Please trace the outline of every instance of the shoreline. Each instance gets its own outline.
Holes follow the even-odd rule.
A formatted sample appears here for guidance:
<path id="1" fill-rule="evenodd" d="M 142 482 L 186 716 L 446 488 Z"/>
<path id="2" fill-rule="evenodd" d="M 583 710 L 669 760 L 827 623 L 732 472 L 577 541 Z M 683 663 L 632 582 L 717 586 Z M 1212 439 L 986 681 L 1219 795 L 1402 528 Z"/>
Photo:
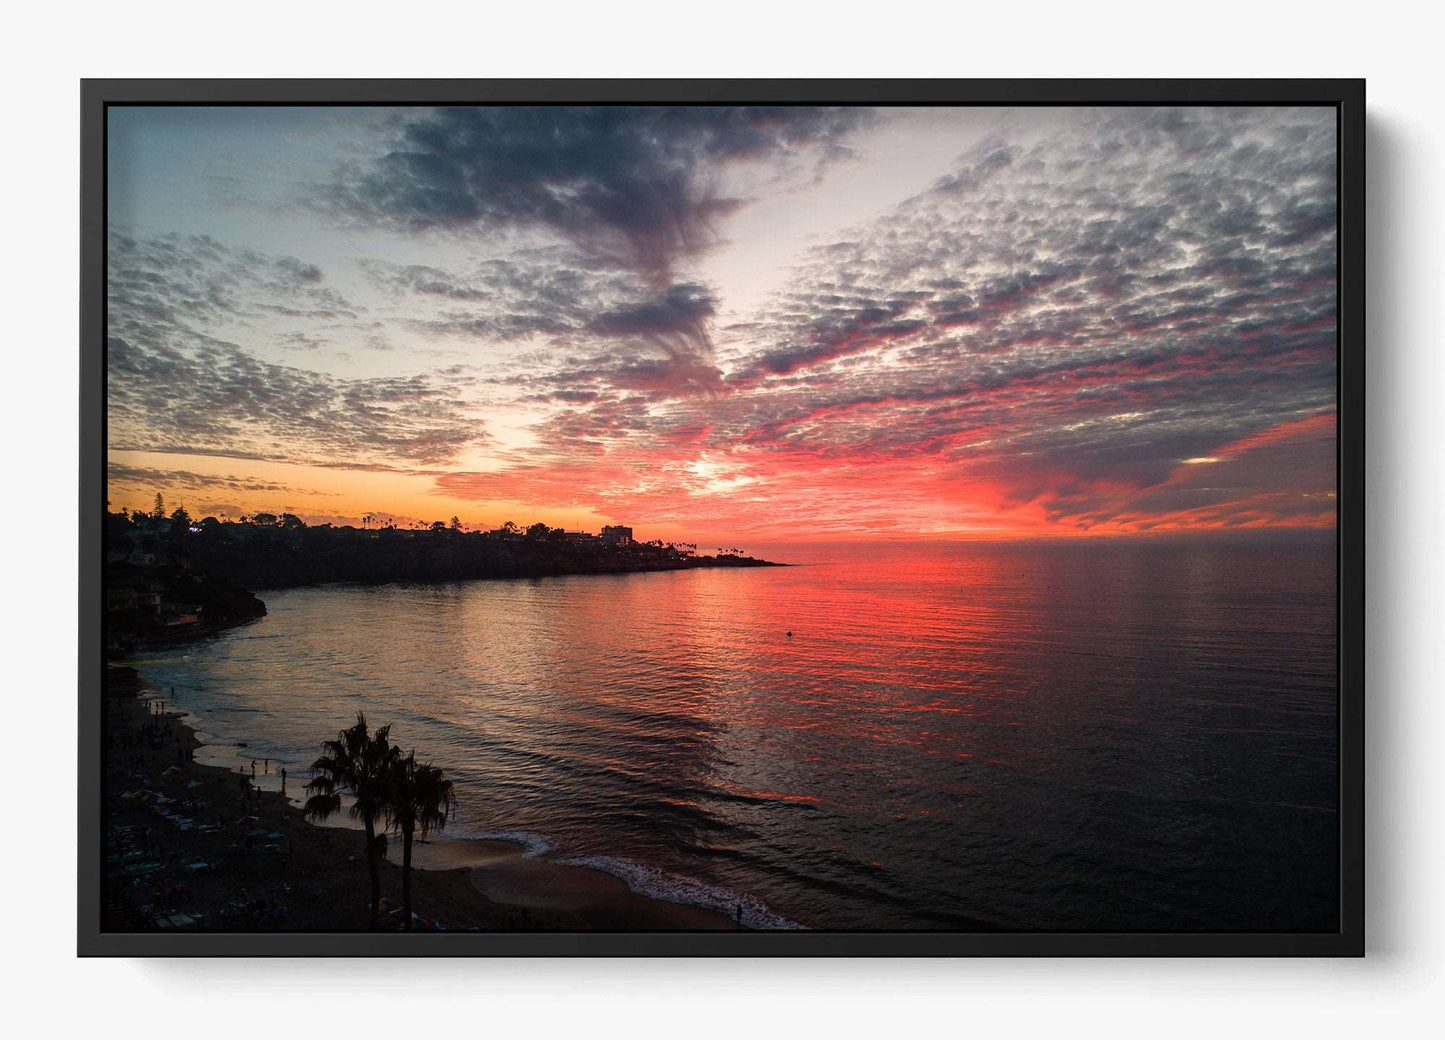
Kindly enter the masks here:
<path id="1" fill-rule="evenodd" d="M 250 775 L 204 761 L 220 745 L 204 745 L 182 711 L 148 714 L 146 684 L 132 668 L 107 668 L 105 691 L 105 890 L 103 927 L 116 931 L 366 931 L 368 882 L 360 838 L 353 826 L 312 824 L 290 800 L 307 778 L 287 777 L 287 795 L 266 788 L 280 781 L 274 773 L 253 787 Z M 414 846 L 413 912 L 434 929 L 450 931 L 682 931 L 739 929 L 732 917 L 701 907 L 635 893 L 620 876 L 590 867 L 527 857 L 525 844 L 501 839 L 450 839 L 445 834 Z M 400 905 L 401 869 L 390 857 L 382 865 L 382 904 Z M 400 909 L 382 918 L 382 930 L 401 930 Z"/>
<path id="2" fill-rule="evenodd" d="M 246 590 L 256 595 L 299 588 L 320 588 L 336 585 L 375 587 L 390 585 L 440 585 L 457 583 L 539 581 L 580 577 L 613 578 L 697 570 L 748 570 L 774 568 L 796 568 L 805 564 L 749 559 L 749 562 L 732 564 L 704 563 L 660 564 L 614 569 L 547 570 L 530 573 L 487 574 L 455 576 L 391 577 L 366 578 L 352 577 L 334 577 L 286 582 L 282 584 L 258 584 Z M 223 627 L 249 623 L 265 615 L 259 615 Z"/>
<path id="3" fill-rule="evenodd" d="M 622 545 L 492 532 L 365 530 L 325 526 L 292 528 L 243 524 L 219 524 L 191 533 L 170 548 L 172 558 L 184 558 L 198 572 L 212 575 L 238 588 L 250 590 L 274 589 L 342 581 L 365 583 L 543 577 L 704 569 L 747 569 L 788 565 L 725 550 L 713 555 L 686 554 L 676 547 L 653 543 Z M 127 529 L 125 534 L 145 545 L 148 534 L 143 529 Z"/>

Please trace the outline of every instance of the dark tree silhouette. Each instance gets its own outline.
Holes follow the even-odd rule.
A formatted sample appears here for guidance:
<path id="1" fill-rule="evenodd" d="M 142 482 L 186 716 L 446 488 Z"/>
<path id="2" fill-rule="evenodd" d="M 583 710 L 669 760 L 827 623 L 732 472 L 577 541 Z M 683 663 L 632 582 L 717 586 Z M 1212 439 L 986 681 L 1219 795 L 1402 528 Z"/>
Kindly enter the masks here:
<path id="1" fill-rule="evenodd" d="M 363 820 L 366 842 L 366 857 L 371 889 L 369 928 L 375 931 L 380 901 L 380 863 L 386 849 L 386 833 L 377 831 L 377 823 L 386 817 L 393 770 L 400 751 L 389 743 L 389 725 L 370 733 L 363 713 L 358 712 L 355 725 L 338 733 L 337 739 L 325 741 L 322 746 L 323 754 L 312 765 L 313 779 L 306 785 L 310 796 L 304 805 L 304 815 L 310 819 L 325 820 L 341 810 L 343 793 L 355 797 L 349 815 Z"/>
<path id="2" fill-rule="evenodd" d="M 413 930 L 411 886 L 412 854 L 414 836 L 424 838 L 434 830 L 443 829 L 455 805 L 452 782 L 444 777 L 442 770 L 429 764 L 417 764 L 414 751 L 404 758 L 396 755 L 391 762 L 386 811 L 388 824 L 403 838 L 403 860 L 402 864 L 404 929 Z"/>

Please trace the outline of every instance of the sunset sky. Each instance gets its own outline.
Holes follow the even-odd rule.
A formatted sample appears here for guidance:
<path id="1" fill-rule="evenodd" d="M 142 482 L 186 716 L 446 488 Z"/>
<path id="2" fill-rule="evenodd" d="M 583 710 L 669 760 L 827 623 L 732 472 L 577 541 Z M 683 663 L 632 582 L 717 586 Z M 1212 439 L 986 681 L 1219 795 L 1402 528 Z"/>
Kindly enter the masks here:
<path id="1" fill-rule="evenodd" d="M 643 536 L 694 541 L 1090 534 L 1245 526 L 1330 527 L 1335 511 L 1335 117 L 1333 109 L 822 109 L 610 108 L 304 109 L 111 108 L 109 114 L 109 495 L 112 507 L 149 507 L 157 490 L 195 515 L 293 511 L 312 522 L 359 523 L 363 514 L 496 526 L 507 520 L 591 530 L 618 521 Z"/>

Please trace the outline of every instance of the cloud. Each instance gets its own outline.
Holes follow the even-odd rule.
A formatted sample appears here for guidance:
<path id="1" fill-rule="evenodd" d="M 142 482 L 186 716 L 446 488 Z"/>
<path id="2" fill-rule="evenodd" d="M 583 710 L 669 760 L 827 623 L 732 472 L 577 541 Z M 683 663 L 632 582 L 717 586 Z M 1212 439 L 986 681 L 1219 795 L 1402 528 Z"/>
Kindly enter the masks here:
<path id="1" fill-rule="evenodd" d="M 167 329 L 196 330 L 272 316 L 299 319 L 355 319 L 363 308 L 323 284 L 325 274 L 317 266 L 290 256 L 275 256 L 228 247 L 209 236 L 170 234 L 144 236 L 112 225 L 107 242 L 109 320 L 111 333 L 140 341 Z"/>
<path id="2" fill-rule="evenodd" d="M 108 486 L 112 489 L 132 489 L 149 493 L 160 491 L 172 498 L 178 492 L 208 492 L 213 494 L 225 491 L 255 494 L 272 494 L 331 495 L 335 493 L 301 488 L 282 482 L 232 475 L 205 474 L 187 470 L 134 466 L 111 461 L 107 469 Z M 201 507 L 210 512 L 211 507 Z M 241 510 L 225 509 L 229 512 Z"/>
<path id="3" fill-rule="evenodd" d="M 1179 460 L 1165 479 L 1140 491 L 1127 485 L 1120 494 L 1107 488 L 1079 486 L 1068 495 L 1043 496 L 1043 504 L 1049 520 L 1087 529 L 1099 525 L 1145 531 L 1150 530 L 1209 527 L 1231 528 L 1280 525 L 1314 527 L 1333 526 L 1336 503 L 1333 474 L 1336 448 L 1336 416 L 1331 412 L 1287 421 L 1216 449 L 1213 455 Z"/>
<path id="4" fill-rule="evenodd" d="M 575 394 L 565 415 L 536 425 L 537 444 L 505 470 L 445 479 L 450 494 L 501 495 L 508 486 L 544 502 L 740 529 L 855 530 L 883 503 L 899 529 L 945 531 L 1002 527 L 1149 530 L 1189 521 L 1199 526 L 1327 523 L 1333 519 L 1334 458 L 1315 442 L 1259 444 L 1248 465 L 1186 466 L 1183 459 L 1222 456 L 1270 430 L 1324 429 L 1335 403 L 1334 128 L 1329 112 L 1307 109 L 1128 109 L 1075 112 L 1060 130 L 1041 134 L 1025 119 L 1007 125 L 961 158 L 953 171 L 879 219 L 815 248 L 762 311 L 717 333 L 721 383 L 702 396 L 657 398 L 594 355 L 578 355 L 526 383 Z M 681 324 L 687 310 L 658 306 L 634 312 Z M 1206 468 L 1215 471 L 1210 491 L 1196 484 Z"/>
<path id="5" fill-rule="evenodd" d="M 202 518 L 209 516 L 216 517 L 240 517 L 246 515 L 247 510 L 239 504 L 227 502 L 203 502 L 198 505 L 196 515 Z"/>
<path id="6" fill-rule="evenodd" d="M 564 401 L 593 400 L 612 390 L 640 390 L 660 397 L 711 392 L 722 386 L 709 327 L 718 304 L 710 288 L 695 282 L 678 282 L 656 288 L 624 273 L 569 265 L 577 260 L 551 251 L 480 261 L 464 272 L 427 265 L 397 265 L 370 258 L 361 265 L 368 277 L 401 301 L 402 322 L 414 332 L 469 341 L 482 353 L 513 341 L 544 340 L 547 346 L 520 360 L 517 373 L 498 382 L 532 387 L 537 398 Z"/>
<path id="7" fill-rule="evenodd" d="M 473 378 L 456 367 L 404 377 L 346 378 L 265 360 L 222 335 L 247 331 L 245 318 L 262 313 L 288 313 L 329 320 L 354 318 L 358 310 L 323 285 L 320 269 L 299 260 L 230 249 L 207 237 L 167 235 L 146 239 L 115 228 L 110 235 L 107 361 L 109 432 L 112 446 L 143 450 L 196 450 L 210 454 L 283 458 L 327 464 L 348 462 L 360 455 L 412 465 L 445 463 L 486 436 L 464 392 Z M 291 349 L 316 347 L 321 341 L 300 331 L 280 334 Z"/>
<path id="8" fill-rule="evenodd" d="M 403 230 L 543 230 L 594 255 L 608 257 L 664 282 L 678 259 L 697 255 L 716 243 L 718 219 L 747 201 L 734 192 L 733 167 L 760 167 L 769 178 L 810 176 L 849 153 L 844 141 L 870 114 L 862 109 L 737 107 L 477 107 L 441 107 L 406 121 L 387 152 L 347 169 L 313 203 L 347 222 Z"/>
<path id="9" fill-rule="evenodd" d="M 277 342 L 283 346 L 293 350 L 312 351 L 326 345 L 330 342 L 326 337 L 300 332 L 291 332 L 282 334 L 277 337 Z"/>
<path id="10" fill-rule="evenodd" d="M 460 392 L 470 379 L 454 371 L 390 378 L 346 379 L 262 361 L 230 344 L 205 342 L 192 351 L 150 348 L 113 336 L 108 343 L 110 437 L 113 448 L 166 452 L 181 444 L 208 454 L 271 457 L 323 465 L 343 464 L 359 455 L 423 465 L 453 461 L 463 449 L 484 439 L 482 424 Z"/>
<path id="11" fill-rule="evenodd" d="M 738 316 L 711 286 L 681 273 L 682 262 L 716 243 L 718 217 L 762 191 L 789 187 L 827 167 L 864 116 L 826 111 L 443 109 L 400 119 L 391 147 L 348 168 L 319 202 L 342 219 L 386 232 L 450 234 L 423 264 L 371 258 L 359 266 L 374 291 L 365 310 L 337 292 L 314 263 L 229 249 L 207 238 L 128 238 L 114 253 L 111 323 L 111 431 L 119 445 L 425 474 L 447 498 L 593 510 L 607 517 L 693 529 L 809 536 L 862 531 L 937 534 L 1327 525 L 1334 515 L 1335 312 L 1335 123 L 1325 109 L 1077 109 L 1046 121 L 1026 112 L 1005 118 L 933 183 L 872 220 L 818 240 L 760 308 Z M 400 349 L 420 338 L 473 364 L 381 379 L 309 372 L 289 362 L 358 331 Z M 283 365 L 245 348 L 257 327 L 289 352 Z M 510 432 L 495 442 L 481 429 L 482 414 Z"/>
<path id="12" fill-rule="evenodd" d="M 607 336 L 635 337 L 660 345 L 670 352 L 692 349 L 709 341 L 705 322 L 715 314 L 715 302 L 711 294 L 701 285 L 683 283 L 669 286 L 664 293 L 642 302 L 602 313 L 593 318 L 588 327 L 590 331 Z"/>

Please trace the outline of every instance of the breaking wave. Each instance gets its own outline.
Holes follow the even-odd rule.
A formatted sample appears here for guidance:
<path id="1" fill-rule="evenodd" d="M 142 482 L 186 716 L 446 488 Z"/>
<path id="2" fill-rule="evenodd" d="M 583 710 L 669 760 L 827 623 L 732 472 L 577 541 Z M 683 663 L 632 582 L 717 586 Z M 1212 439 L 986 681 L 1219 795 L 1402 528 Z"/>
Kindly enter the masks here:
<path id="1" fill-rule="evenodd" d="M 805 926 L 783 916 L 756 897 L 627 860 L 605 855 L 584 855 L 558 861 L 564 865 L 584 867 L 603 871 L 622 879 L 632 891 L 650 898 L 712 910 L 734 919 L 741 907 L 741 922 L 745 927 L 756 930 L 807 930 Z"/>
<path id="2" fill-rule="evenodd" d="M 524 846 L 523 859 L 533 859 L 551 852 L 555 847 L 554 843 L 544 836 L 533 832 L 518 830 L 499 830 L 464 835 L 466 839 L 480 841 L 502 841 Z"/>

